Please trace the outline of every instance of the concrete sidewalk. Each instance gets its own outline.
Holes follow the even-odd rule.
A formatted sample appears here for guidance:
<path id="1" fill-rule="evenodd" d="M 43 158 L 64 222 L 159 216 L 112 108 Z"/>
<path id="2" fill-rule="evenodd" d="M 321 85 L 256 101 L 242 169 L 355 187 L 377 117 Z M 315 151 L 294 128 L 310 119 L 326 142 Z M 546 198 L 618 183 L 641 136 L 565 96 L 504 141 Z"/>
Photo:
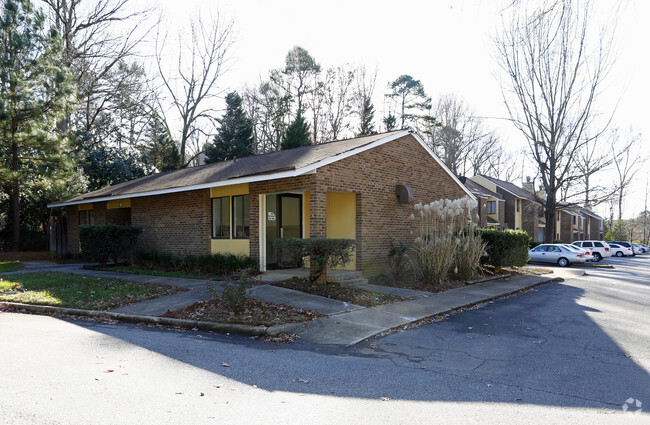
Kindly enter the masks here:
<path id="1" fill-rule="evenodd" d="M 398 288 L 381 287 L 365 284 L 353 285 L 359 289 L 385 292 L 402 296 L 405 301 L 368 308 L 297 291 L 268 285 L 273 282 L 286 279 L 296 275 L 288 271 L 261 274 L 261 285 L 253 288 L 249 295 L 258 299 L 317 311 L 328 316 L 314 321 L 273 326 L 265 329 L 267 334 L 276 335 L 283 332 L 297 334 L 300 338 L 315 344 L 325 345 L 350 346 L 387 331 L 434 316 L 444 314 L 519 292 L 544 283 L 584 275 L 584 269 L 556 269 L 553 274 L 541 276 L 523 276 L 492 280 L 435 294 L 427 292 Z M 28 264 L 23 272 L 48 271 L 57 271 L 101 277 L 118 278 L 132 281 L 179 286 L 188 290 L 179 293 L 114 309 L 110 312 L 145 318 L 150 317 L 152 322 L 158 322 L 158 317 L 168 311 L 186 307 L 196 302 L 213 299 L 209 286 L 219 293 L 224 283 L 219 281 L 130 274 L 85 269 L 80 265 L 62 265 L 40 262 L 36 264 Z"/>

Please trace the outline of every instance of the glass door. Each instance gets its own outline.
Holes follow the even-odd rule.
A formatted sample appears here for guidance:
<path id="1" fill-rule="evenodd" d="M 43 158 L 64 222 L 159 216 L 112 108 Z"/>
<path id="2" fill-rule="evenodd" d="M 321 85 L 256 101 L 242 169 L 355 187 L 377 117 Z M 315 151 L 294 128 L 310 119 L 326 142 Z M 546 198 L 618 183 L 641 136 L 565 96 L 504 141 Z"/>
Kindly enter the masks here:
<path id="1" fill-rule="evenodd" d="M 278 252 L 277 238 L 302 238 L 302 195 L 298 194 L 278 194 L 276 195 L 266 195 L 266 265 L 268 269 L 275 269 L 290 261 L 290 257 Z"/>

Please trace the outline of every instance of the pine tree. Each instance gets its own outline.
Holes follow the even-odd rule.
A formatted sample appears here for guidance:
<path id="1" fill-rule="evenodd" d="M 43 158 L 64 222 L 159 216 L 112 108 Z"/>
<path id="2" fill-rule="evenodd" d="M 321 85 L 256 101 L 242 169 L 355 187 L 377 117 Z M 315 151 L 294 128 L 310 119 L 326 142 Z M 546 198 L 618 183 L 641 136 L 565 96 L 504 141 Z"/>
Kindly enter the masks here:
<path id="1" fill-rule="evenodd" d="M 39 180 L 54 181 L 73 168 L 64 152 L 67 141 L 54 131 L 57 119 L 61 118 L 67 106 L 72 100 L 73 93 L 70 73 L 60 65 L 62 46 L 61 38 L 55 30 L 46 28 L 46 20 L 44 14 L 33 6 L 29 0 L 3 0 L 0 18 L 0 137 L 2 141 L 0 148 L 0 183 L 11 187 L 11 230 L 12 249 L 20 250 L 20 227 L 21 223 L 20 206 L 25 188 Z"/>
<path id="2" fill-rule="evenodd" d="M 310 125 L 305 121 L 300 110 L 299 110 L 295 120 L 288 126 L 283 137 L 280 149 L 283 150 L 304 146 L 311 145 Z"/>
<path id="3" fill-rule="evenodd" d="M 373 123 L 374 117 L 374 107 L 369 97 L 365 97 L 363 101 L 363 106 L 360 112 L 360 130 L 358 136 L 365 136 L 369 135 L 376 134 Z"/>
<path id="4" fill-rule="evenodd" d="M 212 142 L 207 144 L 204 149 L 206 157 L 205 162 L 208 163 L 221 161 L 235 157 L 239 158 L 248 156 L 253 154 L 252 150 L 255 142 L 253 134 L 253 123 L 251 119 L 247 117 L 242 107 L 242 99 L 236 92 L 232 92 L 226 95 L 226 111 L 223 117 L 217 120 L 220 125 L 219 129 Z"/>
<path id="5" fill-rule="evenodd" d="M 147 141 L 144 147 L 143 152 L 148 164 L 161 172 L 176 170 L 181 166 L 181 158 L 179 150 L 175 142 L 171 136 L 168 128 L 158 114 L 155 113 L 147 127 L 146 134 Z"/>

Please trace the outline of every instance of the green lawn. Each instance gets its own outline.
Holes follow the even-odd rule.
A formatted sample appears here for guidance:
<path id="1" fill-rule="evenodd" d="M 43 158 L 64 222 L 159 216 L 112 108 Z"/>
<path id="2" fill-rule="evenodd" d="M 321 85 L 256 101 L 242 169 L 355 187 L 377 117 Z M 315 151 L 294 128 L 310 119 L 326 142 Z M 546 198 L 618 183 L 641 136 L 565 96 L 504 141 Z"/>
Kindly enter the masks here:
<path id="1" fill-rule="evenodd" d="M 54 306 L 98 310 L 107 310 L 125 305 L 173 294 L 184 289 L 178 287 L 132 282 L 120 279 L 102 278 L 58 272 L 40 272 L 38 273 L 23 273 L 14 275 L 0 276 L 0 301 L 5 301 Z"/>
<path id="2" fill-rule="evenodd" d="M 19 271 L 24 269 L 24 265 L 19 261 L 0 261 L 0 273 L 5 273 L 10 272 Z"/>
<path id="3" fill-rule="evenodd" d="M 194 279 L 215 280 L 219 281 L 224 279 L 224 277 L 220 276 L 201 274 L 196 274 L 174 271 L 168 271 L 156 269 L 145 269 L 132 266 L 112 266 L 108 267 L 97 267 L 93 269 L 105 271 L 125 273 L 147 275 L 152 275 L 169 277 L 190 278 Z"/>

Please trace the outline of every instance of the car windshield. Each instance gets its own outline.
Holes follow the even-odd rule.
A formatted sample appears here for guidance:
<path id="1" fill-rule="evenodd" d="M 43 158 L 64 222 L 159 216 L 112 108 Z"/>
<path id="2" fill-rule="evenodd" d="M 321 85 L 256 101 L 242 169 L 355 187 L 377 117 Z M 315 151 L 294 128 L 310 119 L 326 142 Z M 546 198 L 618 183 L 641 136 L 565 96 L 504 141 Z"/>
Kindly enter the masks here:
<path id="1" fill-rule="evenodd" d="M 567 244 L 562 246 L 572 251 L 579 252 L 583 252 L 583 250 L 582 249 L 572 245 Z"/>

